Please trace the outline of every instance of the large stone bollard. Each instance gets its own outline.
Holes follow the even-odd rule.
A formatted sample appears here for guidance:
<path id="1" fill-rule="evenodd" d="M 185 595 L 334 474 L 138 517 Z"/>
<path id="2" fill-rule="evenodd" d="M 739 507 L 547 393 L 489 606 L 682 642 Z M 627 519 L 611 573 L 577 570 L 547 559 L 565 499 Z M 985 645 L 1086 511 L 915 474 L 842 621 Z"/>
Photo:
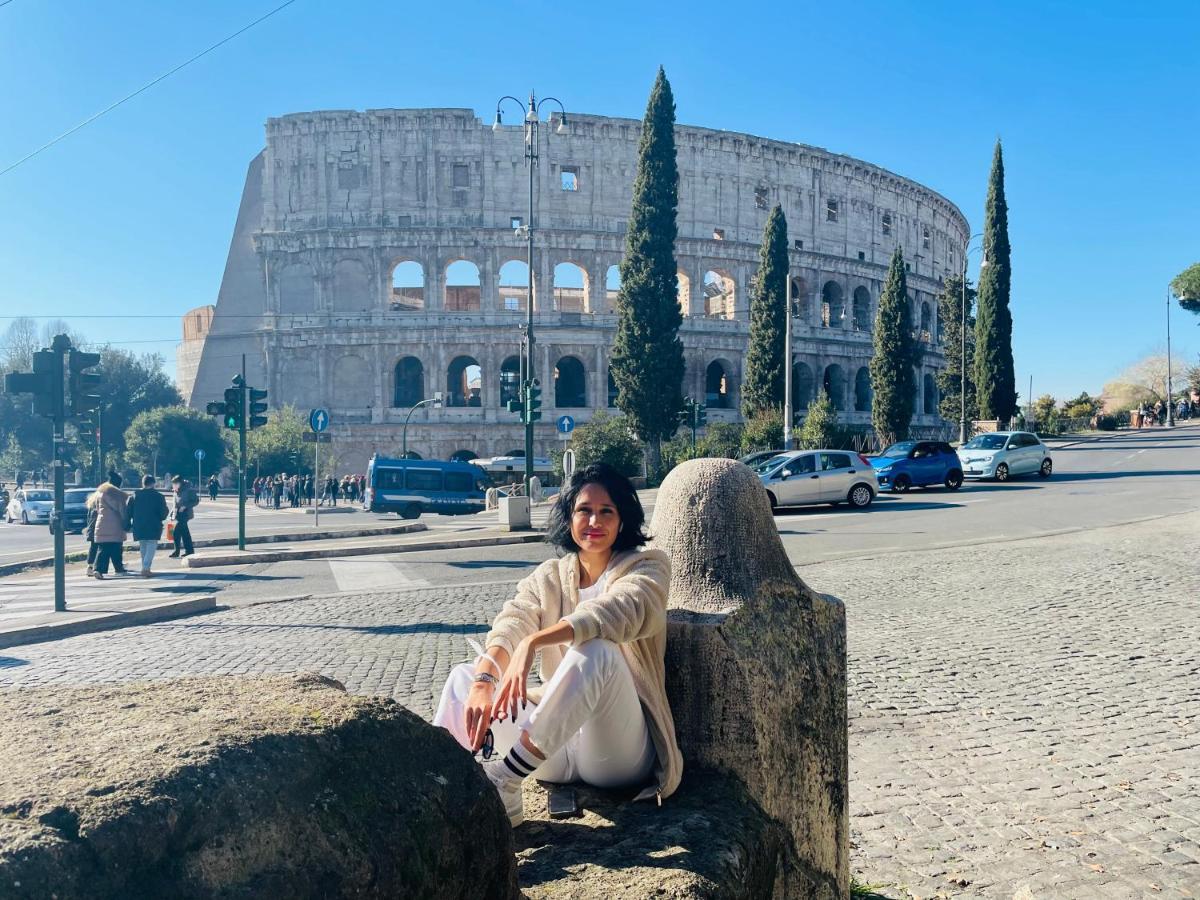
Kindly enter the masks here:
<path id="1" fill-rule="evenodd" d="M 511 832 L 499 797 L 469 755 L 447 734 L 388 699 L 349 696 L 338 682 L 312 675 L 246 679 L 218 677 L 71 689 L 43 688 L 0 692 L 0 897 L 106 900 L 120 898 L 380 898 L 403 897 L 512 900 L 518 896 Z"/>
<path id="2" fill-rule="evenodd" d="M 684 791 L 691 771 L 710 769 L 735 775 L 762 809 L 786 829 L 792 842 L 780 866 L 775 897 L 830 898 L 849 896 L 847 690 L 844 606 L 837 599 L 811 591 L 795 573 L 774 526 L 768 498 L 759 480 L 745 465 L 726 459 L 702 459 L 686 462 L 669 473 L 658 494 L 651 525 L 654 545 L 668 552 L 672 561 L 666 667 L 668 693 L 685 762 Z"/>

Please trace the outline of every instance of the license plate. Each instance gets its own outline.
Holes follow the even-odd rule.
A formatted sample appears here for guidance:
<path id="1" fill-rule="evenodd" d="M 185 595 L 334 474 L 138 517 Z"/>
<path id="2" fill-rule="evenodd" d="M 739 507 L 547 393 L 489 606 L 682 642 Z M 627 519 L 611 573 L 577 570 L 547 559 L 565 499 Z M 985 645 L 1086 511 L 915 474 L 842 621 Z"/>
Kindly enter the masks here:
<path id="1" fill-rule="evenodd" d="M 982 474 L 980 470 L 968 469 L 965 474 L 973 475 L 977 475 Z"/>

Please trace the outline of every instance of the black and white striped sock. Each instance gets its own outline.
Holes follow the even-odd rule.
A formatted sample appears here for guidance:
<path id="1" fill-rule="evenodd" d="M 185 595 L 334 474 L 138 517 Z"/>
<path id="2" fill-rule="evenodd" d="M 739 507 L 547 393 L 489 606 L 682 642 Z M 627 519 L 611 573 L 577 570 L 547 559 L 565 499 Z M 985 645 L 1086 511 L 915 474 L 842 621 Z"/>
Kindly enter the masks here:
<path id="1" fill-rule="evenodd" d="M 503 760 L 505 766 L 514 778 L 522 780 L 530 775 L 537 768 L 538 762 L 531 762 L 532 756 L 517 742 L 510 750 Z"/>

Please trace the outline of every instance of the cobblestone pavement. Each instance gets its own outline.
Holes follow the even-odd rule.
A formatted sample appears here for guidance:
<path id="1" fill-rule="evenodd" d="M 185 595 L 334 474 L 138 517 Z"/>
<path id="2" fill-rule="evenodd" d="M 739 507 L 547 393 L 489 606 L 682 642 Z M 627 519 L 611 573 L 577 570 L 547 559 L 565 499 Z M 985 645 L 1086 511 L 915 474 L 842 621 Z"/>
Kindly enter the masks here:
<path id="1" fill-rule="evenodd" d="M 1200 512 L 1139 524 L 1047 538 L 817 564 L 799 570 L 808 583 L 845 599 L 849 622 L 853 869 L 858 879 L 890 897 L 969 896 L 1040 898 L 1200 897 L 1200 632 L 1196 617 L 1200 578 L 1194 558 Z M 449 666 L 467 657 L 466 636 L 481 635 L 509 588 L 495 585 L 356 594 L 245 606 L 189 619 L 0 651 L 0 687 L 156 678 L 182 674 L 318 671 L 343 680 L 352 691 L 390 695 L 428 718 Z"/>

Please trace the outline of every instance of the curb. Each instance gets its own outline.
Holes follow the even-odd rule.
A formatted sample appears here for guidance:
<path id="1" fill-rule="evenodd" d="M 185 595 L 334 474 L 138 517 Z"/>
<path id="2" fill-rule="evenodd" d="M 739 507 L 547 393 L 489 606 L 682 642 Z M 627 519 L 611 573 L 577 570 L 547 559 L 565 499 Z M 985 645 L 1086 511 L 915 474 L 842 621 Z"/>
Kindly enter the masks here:
<path id="1" fill-rule="evenodd" d="M 519 534 L 401 544 L 376 544 L 341 547 L 267 551 L 247 551 L 242 553 L 218 555 L 195 555 L 184 558 L 183 562 L 186 568 L 201 568 L 310 559 L 335 558 L 408 552 L 456 549 L 541 542 L 545 538 L 541 532 L 530 532 Z"/>
<path id="2" fill-rule="evenodd" d="M 0 632 L 0 649 L 55 640 L 79 635 L 153 623 L 217 610 L 216 597 L 206 597 L 175 601 L 129 611 L 97 611 L 93 613 L 78 611 L 88 617 L 72 621 L 42 623 Z"/>

